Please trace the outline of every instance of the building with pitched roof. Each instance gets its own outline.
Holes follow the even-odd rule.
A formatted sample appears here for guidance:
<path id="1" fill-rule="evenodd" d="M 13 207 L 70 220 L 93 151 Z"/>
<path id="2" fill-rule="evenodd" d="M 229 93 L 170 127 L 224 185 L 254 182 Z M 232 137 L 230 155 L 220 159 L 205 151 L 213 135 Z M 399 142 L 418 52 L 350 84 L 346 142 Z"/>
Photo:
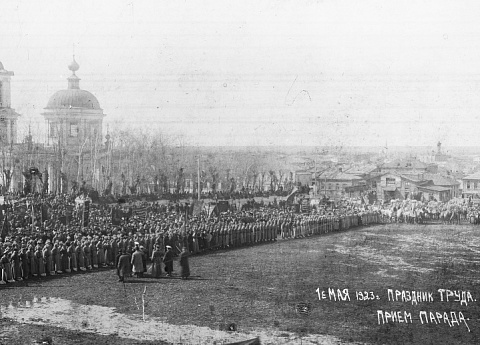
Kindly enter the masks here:
<path id="1" fill-rule="evenodd" d="M 480 172 L 477 172 L 466 176 L 462 178 L 462 191 L 463 197 L 469 197 L 480 198 Z"/>

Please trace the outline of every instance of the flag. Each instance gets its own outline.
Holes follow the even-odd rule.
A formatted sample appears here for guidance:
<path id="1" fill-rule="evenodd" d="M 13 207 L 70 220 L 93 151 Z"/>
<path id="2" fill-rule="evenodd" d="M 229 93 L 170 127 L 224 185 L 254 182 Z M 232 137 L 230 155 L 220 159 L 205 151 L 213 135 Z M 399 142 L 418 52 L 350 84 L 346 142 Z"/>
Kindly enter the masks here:
<path id="1" fill-rule="evenodd" d="M 148 208 L 147 206 L 141 206 L 143 207 L 138 207 L 133 210 L 133 214 L 139 218 L 141 220 L 146 220 Z"/>
<path id="2" fill-rule="evenodd" d="M 83 214 L 83 226 L 88 226 L 89 224 L 89 217 L 90 205 L 90 201 L 86 200 L 84 203 Z"/>
<path id="3" fill-rule="evenodd" d="M 112 225 L 121 225 L 122 219 L 124 215 L 122 210 L 120 209 L 114 209 L 113 207 L 112 212 Z"/>
<path id="4" fill-rule="evenodd" d="M 42 220 L 44 221 L 49 219 L 50 217 L 50 210 L 51 206 L 48 204 L 42 204 L 41 207 Z"/>
<path id="5" fill-rule="evenodd" d="M 15 214 L 20 215 L 24 215 L 26 213 L 28 208 L 27 207 L 26 203 L 17 203 L 19 204 L 15 204 L 15 206 L 14 210 Z"/>
<path id="6" fill-rule="evenodd" d="M 193 216 L 197 216 L 200 215 L 203 208 L 203 201 L 194 201 L 193 204 L 193 210 L 192 212 Z"/>
<path id="7" fill-rule="evenodd" d="M 287 196 L 286 201 L 288 203 L 294 202 L 293 201 L 295 193 L 297 193 L 298 189 L 297 187 L 294 187 L 291 193 Z"/>

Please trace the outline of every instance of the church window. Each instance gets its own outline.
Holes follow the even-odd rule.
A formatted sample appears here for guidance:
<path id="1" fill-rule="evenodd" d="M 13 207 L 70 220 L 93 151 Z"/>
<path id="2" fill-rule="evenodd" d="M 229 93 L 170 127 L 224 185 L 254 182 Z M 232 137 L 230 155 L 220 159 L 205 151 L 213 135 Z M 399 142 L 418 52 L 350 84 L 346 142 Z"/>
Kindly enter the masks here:
<path id="1" fill-rule="evenodd" d="M 7 142 L 7 121 L 5 117 L 0 117 L 0 142 L 5 143 Z"/>
<path id="2" fill-rule="evenodd" d="M 79 130 L 78 123 L 70 123 L 70 129 L 69 133 L 70 137 L 77 137 L 79 132 Z"/>
<path id="3" fill-rule="evenodd" d="M 50 123 L 50 137 L 54 138 L 58 136 L 58 132 L 57 125 L 56 123 Z"/>

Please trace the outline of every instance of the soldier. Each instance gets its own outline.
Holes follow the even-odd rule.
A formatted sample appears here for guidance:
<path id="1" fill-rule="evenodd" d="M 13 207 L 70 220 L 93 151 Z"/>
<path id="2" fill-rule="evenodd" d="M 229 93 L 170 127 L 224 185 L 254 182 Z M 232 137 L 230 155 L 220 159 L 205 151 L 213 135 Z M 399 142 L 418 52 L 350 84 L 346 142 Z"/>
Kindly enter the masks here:
<path id="1" fill-rule="evenodd" d="M 36 260 L 35 260 L 38 266 L 37 267 L 38 276 L 46 276 L 46 270 L 45 257 L 42 250 L 41 244 L 37 244 L 36 248 L 35 249 L 35 256 Z"/>
<path id="2" fill-rule="evenodd" d="M 97 240 L 93 239 L 92 240 L 90 243 L 90 248 L 91 262 L 92 268 L 98 268 L 98 257 L 97 252 L 96 241 Z"/>
<path id="3" fill-rule="evenodd" d="M 55 273 L 57 274 L 61 274 L 63 273 L 61 263 L 61 261 L 59 249 L 59 244 L 60 243 L 56 242 L 55 243 L 52 250 L 52 259 Z"/>
<path id="4" fill-rule="evenodd" d="M 62 242 L 60 242 L 59 245 L 59 249 L 60 265 L 62 272 L 67 272 L 67 273 L 71 272 L 69 258 L 66 244 Z"/>
<path id="5" fill-rule="evenodd" d="M 19 253 L 21 265 L 22 279 L 24 280 L 28 279 L 28 278 L 30 274 L 30 265 L 29 260 L 27 247 L 25 242 L 24 242 L 21 248 Z"/>
<path id="6" fill-rule="evenodd" d="M 104 267 L 105 265 L 105 254 L 103 246 L 103 242 L 102 239 L 98 239 L 97 243 L 96 244 L 96 249 L 97 257 L 98 267 Z"/>
<path id="7" fill-rule="evenodd" d="M 18 281 L 22 280 L 20 256 L 19 255 L 18 250 L 16 245 L 14 245 L 12 251 L 10 255 L 10 260 L 12 272 L 13 279 L 14 281 Z"/>
<path id="8" fill-rule="evenodd" d="M 29 260 L 30 269 L 29 270 L 30 276 L 32 276 L 36 277 L 38 273 L 38 265 L 33 244 L 33 242 L 27 246 L 27 253 Z"/>
<path id="9" fill-rule="evenodd" d="M 76 272 L 78 268 L 78 264 L 77 255 L 75 248 L 74 242 L 67 241 L 66 243 L 67 249 L 67 254 L 69 261 L 69 266 L 70 272 L 72 271 Z"/>
<path id="10" fill-rule="evenodd" d="M 82 244 L 82 249 L 85 262 L 85 268 L 88 269 L 92 269 L 91 257 L 90 248 L 90 244 L 88 241 L 84 241 Z"/>
<path id="11" fill-rule="evenodd" d="M 165 266 L 165 272 L 167 273 L 167 277 L 171 277 L 173 270 L 173 256 L 172 247 L 168 245 L 166 247 L 167 250 L 163 258 L 163 262 Z"/>
<path id="12" fill-rule="evenodd" d="M 3 254 L 0 258 L 0 264 L 2 271 L 2 277 L 1 282 L 2 280 L 5 284 L 13 282 L 13 280 L 11 266 L 9 257 L 10 253 L 7 247 L 3 253 Z"/>
<path id="13" fill-rule="evenodd" d="M 50 240 L 47 240 L 42 250 L 43 260 L 45 264 L 45 269 L 44 271 L 47 276 L 55 274 L 54 265 L 52 258 L 52 252 L 50 246 L 51 243 Z"/>

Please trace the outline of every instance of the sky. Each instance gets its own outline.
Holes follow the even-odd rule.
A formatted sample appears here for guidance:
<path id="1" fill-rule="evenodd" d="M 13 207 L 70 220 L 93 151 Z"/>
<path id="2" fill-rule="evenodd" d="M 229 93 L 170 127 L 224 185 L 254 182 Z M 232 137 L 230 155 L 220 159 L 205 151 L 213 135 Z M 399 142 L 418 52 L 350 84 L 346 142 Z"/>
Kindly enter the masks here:
<path id="1" fill-rule="evenodd" d="M 44 121 L 41 114 L 53 92 L 67 87 L 66 79 L 71 73 L 67 68 L 74 54 L 79 66 L 80 88 L 90 91 L 97 97 L 106 115 L 104 128 L 160 128 L 164 133 L 181 134 L 193 145 L 214 146 L 406 146 L 435 146 L 439 140 L 443 146 L 480 146 L 480 76 L 480 1 L 360 1 L 356 0 L 228 1 L 223 0 L 165 1 L 77 1 L 11 1 L 3 2 L 0 14 L 0 60 L 6 69 L 15 73 L 12 79 L 12 107 L 22 115 L 18 129 L 25 131 L 29 124 L 37 140 L 43 140 Z"/>

